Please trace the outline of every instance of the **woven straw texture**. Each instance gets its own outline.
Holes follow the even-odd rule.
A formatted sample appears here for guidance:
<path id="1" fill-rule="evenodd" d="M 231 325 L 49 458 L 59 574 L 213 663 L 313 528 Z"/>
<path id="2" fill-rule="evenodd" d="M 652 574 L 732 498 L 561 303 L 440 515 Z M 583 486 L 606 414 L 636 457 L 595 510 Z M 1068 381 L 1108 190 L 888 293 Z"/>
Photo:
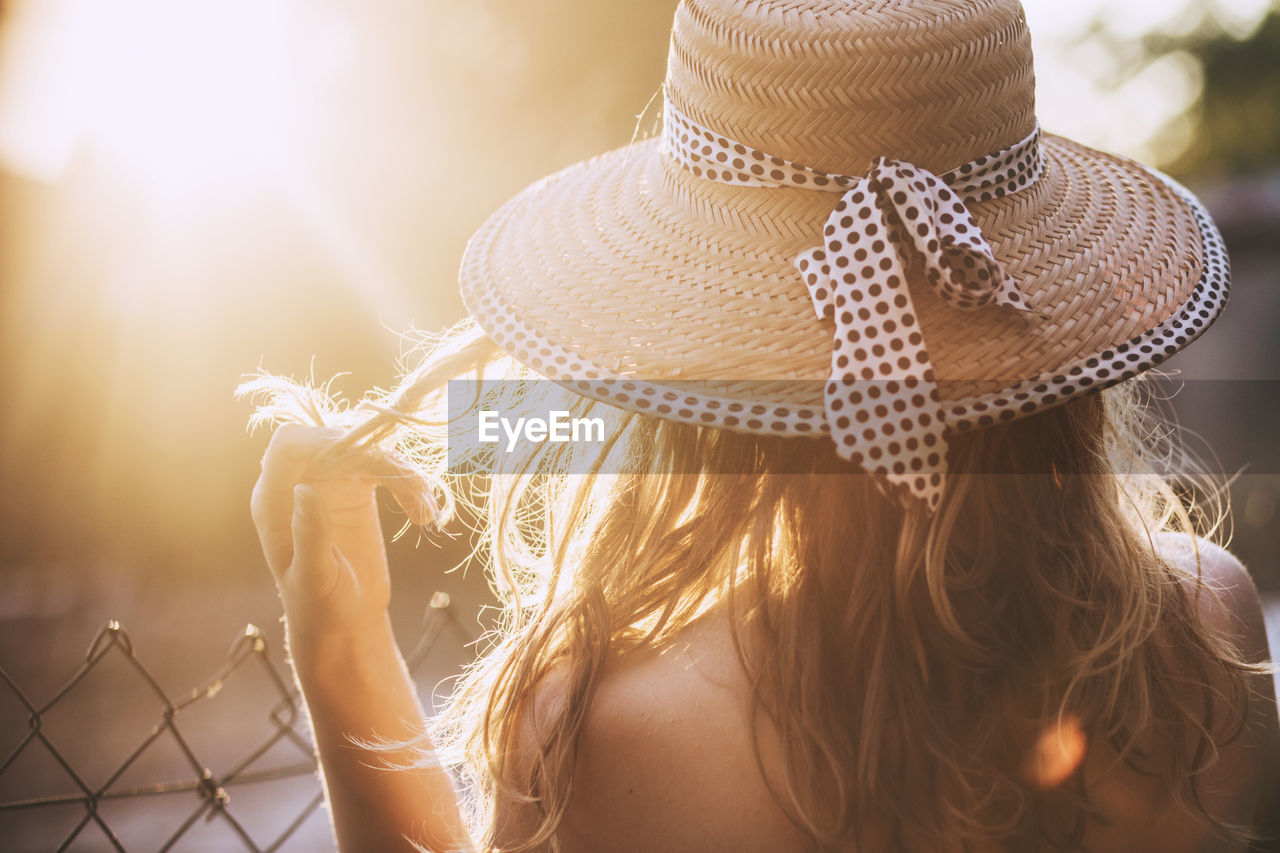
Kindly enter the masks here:
<path id="1" fill-rule="evenodd" d="M 768 406 L 786 414 L 776 432 L 822 431 L 822 384 L 831 370 L 832 325 L 818 319 L 792 262 L 799 253 L 821 243 L 821 228 L 837 196 L 805 189 L 734 187 L 695 177 L 665 154 L 660 140 L 646 140 L 571 167 L 534 185 L 499 210 L 472 239 L 459 276 L 464 298 L 479 323 L 503 348 L 536 370 L 561 381 L 593 380 L 579 390 L 627 405 L 629 400 L 599 389 L 594 380 L 646 380 L 660 389 L 674 380 L 710 380 L 670 417 L 703 423 L 707 400 Z M 941 173 L 1022 139 L 1035 128 L 1031 52 L 1021 6 L 1008 0 L 841 2 L 686 0 L 675 16 L 665 93 L 682 112 L 734 140 L 831 173 L 860 175 L 882 154 Z M 944 399 L 970 406 L 977 399 L 1006 403 L 993 408 L 1024 412 L 1109 383 L 1157 362 L 1201 332 L 1225 302 L 1226 262 L 1211 222 L 1186 191 L 1137 163 L 1044 134 L 1045 173 L 1022 192 L 969 207 L 998 260 L 1045 318 L 1029 324 L 991 305 L 970 313 L 953 309 L 923 286 L 911 290 Z M 1115 359 L 1122 363 L 1087 382 L 1067 382 L 1058 371 Z M 1061 380 L 1011 404 L 1000 392 L 1049 377 Z M 768 422 L 717 424 L 769 432 Z M 1140 357 L 1114 358 L 1143 346 Z"/>

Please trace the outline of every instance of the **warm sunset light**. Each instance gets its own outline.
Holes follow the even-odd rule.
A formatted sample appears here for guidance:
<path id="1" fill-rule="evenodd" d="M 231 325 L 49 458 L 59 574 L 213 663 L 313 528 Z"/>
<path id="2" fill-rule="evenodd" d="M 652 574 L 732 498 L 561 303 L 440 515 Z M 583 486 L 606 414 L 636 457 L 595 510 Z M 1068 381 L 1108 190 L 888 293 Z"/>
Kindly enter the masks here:
<path id="1" fill-rule="evenodd" d="M 289 0 L 229 0 L 218 4 L 132 0 L 108 4 L 78 0 L 26 0 L 9 14 L 0 61 L 0 157 L 10 169 L 44 180 L 55 180 L 82 145 L 91 147 L 128 172 L 152 194 L 189 201 L 216 192 L 220 184 L 281 178 L 304 130 L 301 113 L 322 96 L 329 77 L 357 55 L 366 62 L 377 60 L 369 44 L 357 45 L 351 25 L 333 4 L 318 8 Z M 1079 39 L 1103 8 L 1098 2 L 1064 4 L 1029 0 L 1027 10 L 1037 41 L 1043 124 L 1119 151 L 1149 155 L 1150 132 L 1175 119 L 1198 94 L 1199 81 L 1189 59 L 1175 55 L 1158 61 L 1117 89 L 1109 90 L 1103 78 L 1118 61 L 1100 44 Z M 1197 8 L 1190 3 L 1140 2 L 1105 10 L 1120 39 L 1154 27 L 1189 27 Z M 1247 32 L 1265 12 L 1266 0 L 1233 0 L 1214 4 L 1216 18 L 1232 31 Z M 1111 121 L 1121 113 L 1127 122 Z"/>
<path id="2" fill-rule="evenodd" d="M 173 277 L 166 268 L 174 252 L 186 256 L 275 227 L 259 215 L 264 199 L 289 209 L 289 216 L 327 250 L 334 266 L 366 300 L 372 315 L 402 323 L 407 306 L 348 213 L 340 213 L 331 186 L 350 172 L 350 159 L 318 181 L 308 157 L 328 146 L 353 144 L 361 128 L 342 113 L 337 77 L 349 77 L 357 60 L 366 68 L 378 64 L 368 41 L 358 57 L 348 10 L 282 1 L 231 0 L 215 4 L 130 0 L 109 4 L 70 1 L 20 3 L 0 35 L 0 162 L 14 173 L 43 183 L 56 184 L 76 169 L 78 205 L 85 213 L 109 208 L 110 216 L 94 216 L 99 234 L 128 248 L 112 259 L 105 296 L 127 314 L 158 301 L 174 306 Z M 413 80 L 405 80 L 381 96 L 420 95 Z M 206 294 L 188 283 L 183 290 L 203 306 Z M 135 239 L 140 226 L 150 239 Z"/>
<path id="3" fill-rule="evenodd" d="M 1092 146 L 1149 161 L 1174 159 L 1189 142 L 1193 129 L 1184 113 L 1201 93 L 1200 71 L 1191 55 L 1177 51 L 1147 62 L 1141 62 L 1142 39 L 1153 31 L 1183 36 L 1201 25 L 1207 12 L 1218 26 L 1238 37 L 1248 37 L 1264 19 L 1272 0 L 1130 0 L 1124 3 L 1096 0 L 1065 3 L 1060 0 L 1028 0 L 1024 3 L 1037 60 L 1037 109 L 1043 128 L 1083 141 Z"/>
<path id="4" fill-rule="evenodd" d="M 1276 830 L 1262 749 L 1280 741 L 1262 659 L 1280 644 L 1280 286 L 1280 0 L 0 0 L 0 849 L 193 850 L 502 849 L 993 849 L 1126 849 L 1152 826 Z M 1179 753 L 1144 750 L 1141 773 L 1094 773 L 1094 763 L 1167 737 L 1223 759 L 1190 776 Z M 1170 819 L 1128 807 L 1154 791 Z M 1231 741 L 1214 721 L 1240 718 L 1249 724 Z"/>
<path id="5" fill-rule="evenodd" d="M 183 194 L 225 178 L 268 171 L 287 154 L 296 126 L 293 121 L 297 106 L 352 49 L 351 35 L 331 7 L 319 9 L 288 0 L 269 2 L 234 0 L 216 4 L 131 0 L 108 4 L 74 0 L 26 1 L 10 13 L 0 70 L 0 154 L 10 166 L 47 179 L 57 174 L 78 144 L 89 143 L 111 153 L 156 191 Z M 1156 66 L 1116 92 L 1102 92 L 1096 74 L 1107 71 L 1106 51 L 1071 44 L 1103 7 L 1097 2 L 1065 4 L 1032 0 L 1026 4 L 1041 60 L 1039 78 L 1048 126 L 1066 122 L 1071 130 L 1130 149 L 1142 147 L 1149 121 L 1131 121 L 1128 131 L 1106 130 L 1109 104 L 1139 109 L 1159 125 L 1182 110 L 1198 90 L 1194 72 L 1172 61 Z M 1120 36 L 1194 20 L 1195 7 L 1188 3 L 1140 2 L 1106 9 Z M 1244 32 L 1257 23 L 1266 8 L 1266 0 L 1231 0 L 1214 4 L 1217 18 L 1230 29 Z"/>
<path id="6" fill-rule="evenodd" d="M 214 4 L 167 3 L 160 0 L 125 0 L 119 3 L 27 4 L 7 34 L 5 107 L 2 142 L 7 157 L 37 173 L 52 175 L 77 142 L 97 147 L 154 192 L 187 199 L 225 179 L 265 175 L 286 156 L 293 132 L 291 121 L 299 75 L 316 63 L 300 47 L 301 28 L 291 4 L 235 0 Z"/>
<path id="7" fill-rule="evenodd" d="M 1027 778 L 1040 788 L 1047 789 L 1055 787 L 1066 781 L 1083 761 L 1087 748 L 1087 740 L 1078 718 L 1067 713 L 1045 729 L 1039 737 L 1025 766 L 1025 771 Z"/>

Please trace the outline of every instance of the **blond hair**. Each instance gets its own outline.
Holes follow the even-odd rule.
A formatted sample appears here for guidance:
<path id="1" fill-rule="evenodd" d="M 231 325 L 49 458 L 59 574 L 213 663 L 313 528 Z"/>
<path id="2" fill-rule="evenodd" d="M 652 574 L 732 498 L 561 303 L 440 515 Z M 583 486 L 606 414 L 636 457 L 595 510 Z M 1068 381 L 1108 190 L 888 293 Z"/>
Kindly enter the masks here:
<path id="1" fill-rule="evenodd" d="M 773 726 L 783 746 L 785 769 L 771 787 L 782 809 L 825 850 L 863 842 L 868 824 L 887 827 L 881 847 L 935 849 L 959 845 L 1073 846 L 1098 814 L 1078 774 L 1049 788 L 1026 771 L 1038 737 L 1067 720 L 1078 721 L 1090 743 L 1107 743 L 1118 758 L 1156 779 L 1174 807 L 1238 837 L 1248 832 L 1205 812 L 1196 779 L 1244 724 L 1251 667 L 1229 643 L 1203 625 L 1181 575 L 1154 548 L 1158 531 L 1206 532 L 1222 514 L 1197 519 L 1154 466 L 1140 439 L 1140 408 L 1132 384 L 952 439 L 950 486 L 936 515 L 902 508 L 822 440 L 746 436 L 609 410 L 615 430 L 586 473 L 567 474 L 566 448 L 470 460 L 488 473 L 487 488 L 452 483 L 480 523 L 477 557 L 486 562 L 505 609 L 431 732 L 440 756 L 463 767 L 474 794 L 472 819 L 480 838 L 493 845 L 495 801 L 523 802 L 537 817 L 519 850 L 550 843 L 569 803 L 578 736 L 609 657 L 665 644 L 711 606 L 726 607 L 752 691 L 752 727 Z M 413 460 L 427 474 L 449 480 L 441 445 L 449 426 L 441 411 L 444 381 L 462 374 L 511 375 L 503 354 L 469 324 L 426 346 L 426 356 L 397 388 L 370 403 L 375 413 L 351 429 L 345 448 L 379 446 Z M 539 726 L 531 759 L 519 733 L 539 685 L 554 676 L 565 699 Z M 263 381 L 257 389 L 277 392 L 263 414 L 278 414 L 299 389 Z M 566 393 L 564 405 L 582 416 L 608 407 Z M 313 420 L 333 417 L 313 393 Z"/>

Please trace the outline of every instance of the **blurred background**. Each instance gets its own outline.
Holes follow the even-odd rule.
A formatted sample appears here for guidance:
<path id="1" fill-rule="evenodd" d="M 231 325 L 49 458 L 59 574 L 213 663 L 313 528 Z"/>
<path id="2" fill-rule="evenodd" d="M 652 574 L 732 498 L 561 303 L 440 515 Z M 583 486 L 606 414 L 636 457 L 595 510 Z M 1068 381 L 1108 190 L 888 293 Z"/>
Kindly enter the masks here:
<path id="1" fill-rule="evenodd" d="M 70 675 L 99 626 L 120 619 L 166 690 L 190 689 L 215 669 L 246 621 L 256 622 L 279 656 L 278 606 L 249 521 L 247 499 L 267 436 L 245 434 L 249 407 L 231 393 L 255 369 L 328 379 L 350 396 L 394 382 L 401 330 L 443 328 L 464 316 L 454 277 L 467 236 L 504 200 L 540 176 L 651 131 L 674 0 L 468 0 L 220 0 L 0 0 L 0 664 L 34 701 L 43 701 Z M 1170 366 L 1192 381 L 1174 403 L 1181 420 L 1216 450 L 1233 481 L 1234 545 L 1266 594 L 1280 594 L 1280 465 L 1272 437 L 1280 404 L 1280 84 L 1280 5 L 1270 0 L 1026 0 L 1037 55 L 1039 116 L 1045 129 L 1159 165 L 1202 194 L 1223 229 L 1236 270 L 1232 301 L 1219 325 Z M 449 591 L 461 621 L 474 628 L 484 583 L 441 571 L 462 559 L 462 542 L 418 546 L 412 536 L 392 546 L 398 625 L 411 644 L 432 591 Z M 121 739 L 122 682 L 104 679 L 78 686 L 63 741 L 81 752 Z M 50 850 L 84 814 L 82 805 L 58 813 L 0 812 L 0 848 Z M 0 801 L 58 789 L 56 762 L 24 758 L 0 776 Z M 26 732 L 26 711 L 0 687 L 0 761 Z M 462 641 L 451 638 L 428 668 L 424 691 L 466 657 Z M 326 844 L 323 817 L 315 816 L 285 844 L 303 850 Z M 154 849 L 152 831 L 135 819 L 129 849 Z M 263 710 L 228 706 L 223 717 Z M 82 834 L 84 850 L 107 845 Z"/>

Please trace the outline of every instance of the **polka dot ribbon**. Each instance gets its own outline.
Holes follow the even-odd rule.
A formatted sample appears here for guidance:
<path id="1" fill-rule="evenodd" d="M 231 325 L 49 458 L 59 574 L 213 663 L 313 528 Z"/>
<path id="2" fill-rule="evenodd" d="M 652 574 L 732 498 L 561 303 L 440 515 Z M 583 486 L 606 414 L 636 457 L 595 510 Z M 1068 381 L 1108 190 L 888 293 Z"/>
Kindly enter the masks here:
<path id="1" fill-rule="evenodd" d="M 760 187 L 796 187 L 843 193 L 825 223 L 823 245 L 798 254 L 795 264 L 804 279 L 818 316 L 835 322 L 831 375 L 824 390 L 826 420 L 839 454 L 871 473 L 882 475 L 905 503 L 919 498 L 932 513 L 941 499 L 947 465 L 946 424 L 932 366 L 907 284 L 910 275 L 925 280 L 942 300 L 960 310 L 974 310 L 991 302 L 1028 316 L 1035 316 L 1012 278 L 1004 273 L 965 205 L 1014 193 L 1037 181 L 1043 169 L 1038 128 L 1024 140 L 938 176 L 910 163 L 879 157 L 865 177 L 831 174 L 759 152 L 698 125 L 667 102 L 664 141 L 669 154 L 696 175 L 721 183 Z"/>

